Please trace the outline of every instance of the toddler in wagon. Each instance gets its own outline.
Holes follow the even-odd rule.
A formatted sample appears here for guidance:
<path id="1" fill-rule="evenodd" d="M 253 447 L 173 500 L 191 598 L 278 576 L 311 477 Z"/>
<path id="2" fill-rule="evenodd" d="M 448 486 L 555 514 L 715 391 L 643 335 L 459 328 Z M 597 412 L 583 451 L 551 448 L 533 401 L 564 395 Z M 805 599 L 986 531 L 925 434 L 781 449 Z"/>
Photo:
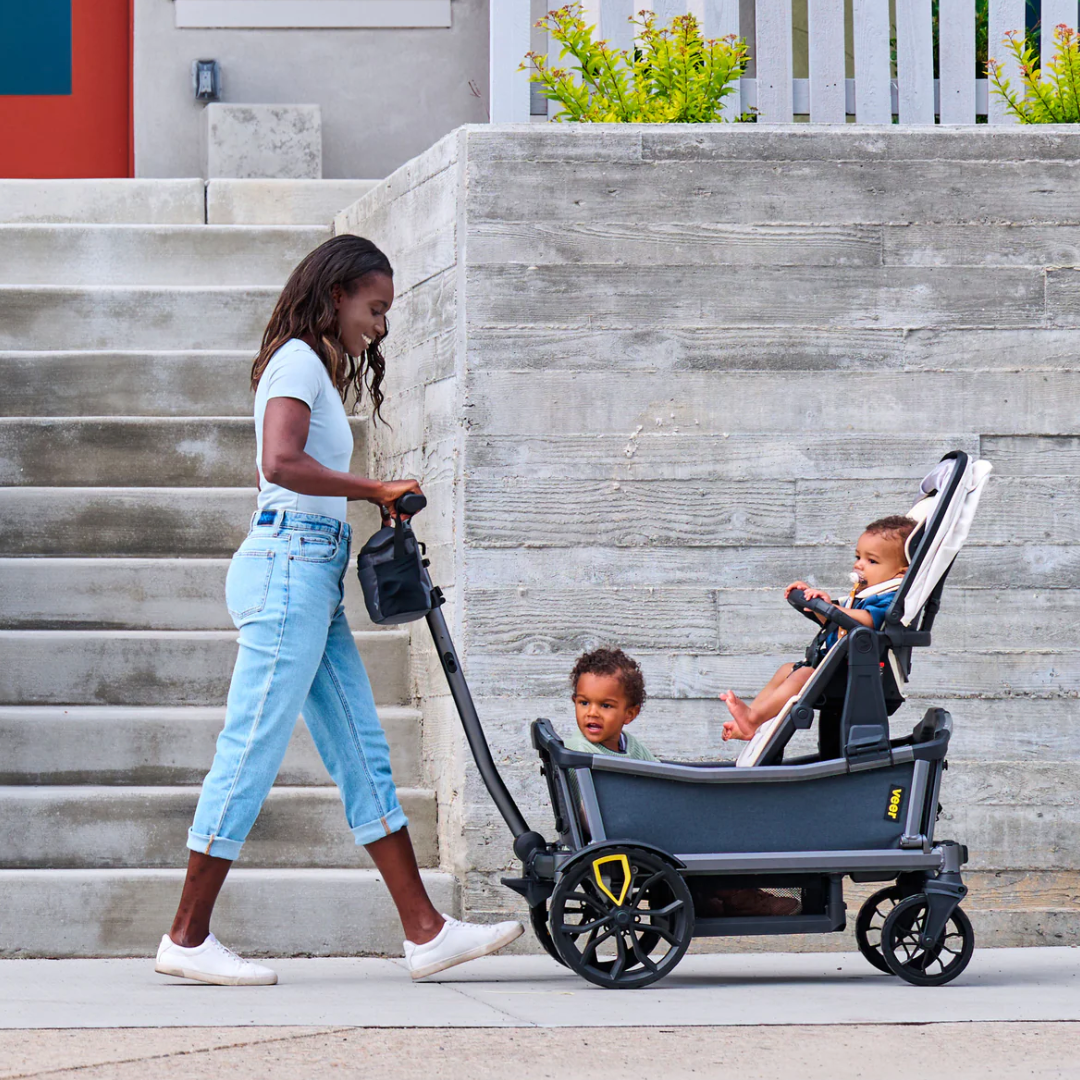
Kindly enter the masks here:
<path id="1" fill-rule="evenodd" d="M 579 656 L 570 677 L 578 731 L 563 741 L 568 749 L 586 753 L 616 755 L 647 761 L 657 760 L 643 743 L 624 728 L 639 716 L 646 697 L 643 675 L 637 662 L 618 648 L 600 648 Z M 795 914 L 801 903 L 792 897 L 775 895 L 759 888 L 715 889 L 715 879 L 701 880 L 691 879 L 690 884 L 697 911 L 702 917 L 741 916 L 782 916 Z"/>
<path id="2" fill-rule="evenodd" d="M 906 542 L 917 524 L 913 519 L 900 515 L 891 515 L 877 520 L 868 525 L 856 544 L 851 593 L 843 605 L 852 618 L 875 629 L 880 628 L 907 569 Z M 720 695 L 732 717 L 724 724 L 723 739 L 749 740 L 763 723 L 778 715 L 790 698 L 799 694 L 814 672 L 814 666 L 803 661 L 783 665 L 749 706 L 730 690 Z M 829 594 L 797 580 L 786 587 L 785 598 L 795 589 L 802 589 L 807 599 L 819 598 L 833 604 Z M 843 633 L 834 629 L 825 640 L 821 655 L 828 651 Z"/>

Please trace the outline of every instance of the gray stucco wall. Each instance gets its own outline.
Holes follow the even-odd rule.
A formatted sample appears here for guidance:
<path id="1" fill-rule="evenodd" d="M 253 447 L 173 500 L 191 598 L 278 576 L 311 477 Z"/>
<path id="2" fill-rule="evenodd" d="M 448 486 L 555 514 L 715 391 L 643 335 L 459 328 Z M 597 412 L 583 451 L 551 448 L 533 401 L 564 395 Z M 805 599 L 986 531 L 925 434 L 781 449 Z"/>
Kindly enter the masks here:
<path id="1" fill-rule="evenodd" d="M 319 104 L 323 113 L 324 178 L 378 178 L 386 175 L 461 124 L 487 120 L 488 39 L 487 0 L 453 0 L 451 29 L 353 30 L 177 30 L 174 24 L 174 5 L 168 0 L 136 0 L 134 34 L 135 162 L 138 177 L 188 177 L 201 175 L 200 130 L 203 107 L 193 100 L 190 65 L 195 58 L 215 58 L 222 64 L 225 103 Z M 480 90 L 478 98 L 470 87 L 470 81 Z"/>
<path id="2" fill-rule="evenodd" d="M 375 434 L 373 469 L 419 476 L 434 502 L 418 530 L 434 544 L 436 579 L 450 584 L 458 642 L 496 757 L 529 816 L 548 826 L 537 763 L 526 743 L 529 720 L 544 714 L 568 731 L 574 725 L 565 677 L 579 650 L 617 641 L 641 660 L 651 698 L 634 730 L 663 756 L 722 757 L 720 690 L 751 692 L 807 642 L 807 624 L 784 605 L 780 588 L 795 576 L 842 591 L 854 538 L 869 519 L 910 507 L 917 481 L 945 449 L 958 447 L 990 459 L 997 469 L 948 589 L 933 648 L 916 655 L 909 699 L 893 727 L 911 726 L 931 703 L 950 708 L 957 726 L 939 831 L 970 844 L 970 910 L 984 944 L 1076 941 L 1080 878 L 1078 565 L 1080 248 L 1080 143 L 1062 130 L 543 127 L 464 128 L 398 172 L 340 217 L 337 228 L 372 236 L 401 268 L 390 348 L 389 428 Z M 497 878 L 511 862 L 508 837 L 470 767 L 422 626 L 414 638 L 414 679 L 424 703 L 427 762 L 440 793 L 442 860 L 462 876 L 464 909 L 475 914 L 518 909 Z"/>

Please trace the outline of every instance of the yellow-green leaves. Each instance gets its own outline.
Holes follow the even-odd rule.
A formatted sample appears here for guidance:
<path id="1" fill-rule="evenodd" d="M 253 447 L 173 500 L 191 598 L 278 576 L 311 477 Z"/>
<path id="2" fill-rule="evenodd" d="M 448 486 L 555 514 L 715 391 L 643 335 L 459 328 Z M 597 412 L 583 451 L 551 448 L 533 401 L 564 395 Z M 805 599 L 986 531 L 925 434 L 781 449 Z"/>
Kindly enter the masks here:
<path id="1" fill-rule="evenodd" d="M 1000 65 L 992 60 L 987 65 L 994 92 L 1004 99 L 1008 111 L 1022 123 L 1080 123 L 1080 33 L 1064 24 L 1060 24 L 1054 29 L 1053 38 L 1056 48 L 1052 59 L 1041 63 L 1033 47 L 1021 36 L 1014 32 L 1006 34 L 1005 48 L 1016 58 L 1022 88 L 1014 90 L 1009 79 L 1002 75 Z"/>
<path id="2" fill-rule="evenodd" d="M 657 28 L 655 14 L 644 10 L 634 22 L 637 42 L 632 50 L 611 49 L 606 41 L 592 39 L 596 28 L 585 23 L 580 3 L 572 3 L 550 13 L 539 23 L 560 46 L 559 63 L 569 58 L 574 72 L 550 63 L 550 58 L 534 53 L 526 54 L 533 82 L 540 84 L 546 97 L 562 105 L 556 121 L 648 123 L 720 122 L 723 99 L 732 93 L 747 64 L 746 43 L 734 36 L 719 40 L 705 39 L 694 15 L 676 16 L 667 28 Z"/>

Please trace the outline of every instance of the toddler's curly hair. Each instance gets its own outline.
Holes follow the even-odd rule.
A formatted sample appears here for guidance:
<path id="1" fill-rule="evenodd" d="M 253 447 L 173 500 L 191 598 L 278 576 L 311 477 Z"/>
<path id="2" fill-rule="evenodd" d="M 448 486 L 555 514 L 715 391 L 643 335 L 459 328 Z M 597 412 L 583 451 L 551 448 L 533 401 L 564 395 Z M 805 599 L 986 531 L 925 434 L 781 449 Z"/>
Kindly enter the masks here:
<path id="1" fill-rule="evenodd" d="M 903 546 L 918 524 L 915 520 L 905 515 L 889 515 L 871 522 L 864 531 L 871 534 L 884 536 L 888 539 L 897 541 Z"/>
<path id="2" fill-rule="evenodd" d="M 629 706 L 639 708 L 647 701 L 643 675 L 637 662 L 620 649 L 614 648 L 602 647 L 582 654 L 576 661 L 570 676 L 571 693 L 576 693 L 578 679 L 585 674 L 611 676 L 618 675 Z"/>

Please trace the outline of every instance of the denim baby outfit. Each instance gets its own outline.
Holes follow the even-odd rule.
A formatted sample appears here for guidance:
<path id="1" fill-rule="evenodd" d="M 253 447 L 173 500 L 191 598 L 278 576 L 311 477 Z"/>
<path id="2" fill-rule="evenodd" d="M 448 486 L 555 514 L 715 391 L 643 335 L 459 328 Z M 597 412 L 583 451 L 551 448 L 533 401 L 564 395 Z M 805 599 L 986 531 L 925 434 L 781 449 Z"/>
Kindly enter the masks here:
<path id="1" fill-rule="evenodd" d="M 862 590 L 856 594 L 852 601 L 842 603 L 840 607 L 864 610 L 870 614 L 873 622 L 873 629 L 880 630 L 891 605 L 903 579 L 899 577 Z M 826 638 L 822 650 L 824 654 L 837 643 L 839 636 L 838 630 L 834 628 Z"/>
<path id="2" fill-rule="evenodd" d="M 344 576 L 349 565 L 351 528 L 339 518 L 275 506 L 255 511 L 249 533 L 233 557 L 226 578 L 226 604 L 239 633 L 239 651 L 227 699 L 226 717 L 209 774 L 205 778 L 187 845 L 192 850 L 235 861 L 277 775 L 295 725 L 301 711 L 328 772 L 339 788 L 348 824 L 358 844 L 369 844 L 408 825 L 392 779 L 388 745 L 378 718 L 370 684 L 344 613 Z M 290 342 L 271 361 L 271 368 L 286 358 L 300 368 L 295 377 L 275 378 L 267 396 L 303 396 L 306 383 L 319 386 L 304 345 Z M 348 427 L 338 395 L 327 393 L 308 403 L 313 411 L 338 409 Z M 306 451 L 319 459 L 320 450 L 309 435 Z"/>

